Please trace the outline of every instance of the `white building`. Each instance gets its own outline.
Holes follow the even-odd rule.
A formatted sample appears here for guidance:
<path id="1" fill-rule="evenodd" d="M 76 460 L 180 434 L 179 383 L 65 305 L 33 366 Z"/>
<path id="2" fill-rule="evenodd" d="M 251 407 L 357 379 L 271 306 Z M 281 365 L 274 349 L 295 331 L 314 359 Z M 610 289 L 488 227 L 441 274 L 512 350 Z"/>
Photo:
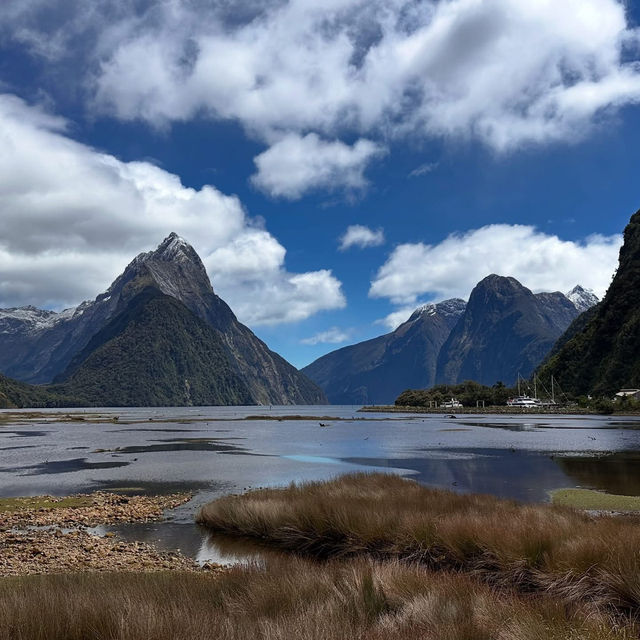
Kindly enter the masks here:
<path id="1" fill-rule="evenodd" d="M 628 398 L 634 399 L 636 400 L 640 400 L 640 389 L 622 389 L 617 393 L 615 394 L 614 401 L 619 399 Z"/>

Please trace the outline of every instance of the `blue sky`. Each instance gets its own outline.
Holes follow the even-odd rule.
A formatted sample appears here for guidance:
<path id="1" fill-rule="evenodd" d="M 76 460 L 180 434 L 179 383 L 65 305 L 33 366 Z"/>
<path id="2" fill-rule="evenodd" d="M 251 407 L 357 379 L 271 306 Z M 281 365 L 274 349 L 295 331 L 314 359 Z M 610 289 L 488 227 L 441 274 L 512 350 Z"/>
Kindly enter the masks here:
<path id="1" fill-rule="evenodd" d="M 423 302 L 467 295 L 475 283 L 491 272 L 514 276 L 533 290 L 567 290 L 579 282 L 602 295 L 615 268 L 621 230 L 640 203 L 637 178 L 640 156 L 640 37 L 637 4 L 605 0 L 532 1 L 506 0 L 327 0 L 256 0 L 240 3 L 217 0 L 104 0 L 89 7 L 79 0 L 25 0 L 0 6 L 0 268 L 0 308 L 28 304 L 59 309 L 98 295 L 138 252 L 151 249 L 175 229 L 200 252 L 217 291 L 261 338 L 299 367 L 330 350 L 386 332 Z M 350 226 L 352 245 L 340 247 Z"/>

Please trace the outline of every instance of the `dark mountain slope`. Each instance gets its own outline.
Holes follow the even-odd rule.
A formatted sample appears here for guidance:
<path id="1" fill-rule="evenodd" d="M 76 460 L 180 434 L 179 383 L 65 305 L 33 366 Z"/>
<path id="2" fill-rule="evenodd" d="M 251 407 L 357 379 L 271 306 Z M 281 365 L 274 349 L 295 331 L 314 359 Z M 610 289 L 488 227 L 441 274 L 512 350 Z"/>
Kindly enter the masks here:
<path id="1" fill-rule="evenodd" d="M 569 328 L 568 333 L 546 363 L 540 369 L 538 373 L 541 378 L 549 378 L 552 374 L 558 380 L 563 390 L 577 394 L 612 394 L 625 387 L 640 388 L 640 258 L 640 210 L 632 216 L 624 232 L 624 242 L 620 252 L 618 269 L 604 299 L 592 309 L 585 321 L 581 318 Z"/>
<path id="2" fill-rule="evenodd" d="M 67 396 L 62 393 L 55 393 L 45 387 L 36 386 L 14 380 L 0 374 L 0 409 L 29 407 L 33 408 L 56 407 L 75 407 L 80 406 L 83 402 L 81 399 Z"/>
<path id="3" fill-rule="evenodd" d="M 333 404 L 393 403 L 398 394 L 408 388 L 432 386 L 435 380 L 436 363 L 439 351 L 464 309 L 465 301 L 454 299 L 437 304 L 426 305 L 416 310 L 408 320 L 391 333 L 360 343 L 342 348 L 323 356 L 306 367 L 301 371 L 321 386 Z"/>
<path id="4" fill-rule="evenodd" d="M 498 380 L 511 385 L 519 374 L 525 377 L 529 376 L 546 355 L 570 323 L 578 314 L 577 307 L 562 293 L 544 293 L 535 295 L 513 278 L 491 275 L 479 283 L 472 291 L 464 313 L 441 349 L 438 359 L 436 378 L 438 383 L 456 384 L 465 380 L 472 380 L 487 385 L 494 385 Z"/>
<path id="5" fill-rule="evenodd" d="M 126 308 L 93 337 L 87 346 L 72 362 L 60 381 L 65 383 L 51 389 L 84 398 L 87 403 L 96 406 L 170 406 L 236 404 L 252 404 L 251 394 L 241 378 L 231 366 L 219 334 L 174 298 L 163 294 L 153 287 L 147 287 L 135 296 Z"/>
<path id="6" fill-rule="evenodd" d="M 77 354 L 84 352 L 91 339 L 115 317 L 126 309 L 130 301 L 146 287 L 152 287 L 181 303 L 217 331 L 230 365 L 241 378 L 248 389 L 254 404 L 319 404 L 327 401 L 322 390 L 277 354 L 273 352 L 246 327 L 240 323 L 226 303 L 215 294 L 200 258 L 191 246 L 175 234 L 171 234 L 153 251 L 138 255 L 106 292 L 74 309 L 57 314 L 30 308 L 0 310 L 0 370 L 23 381 L 48 382 L 62 374 Z"/>

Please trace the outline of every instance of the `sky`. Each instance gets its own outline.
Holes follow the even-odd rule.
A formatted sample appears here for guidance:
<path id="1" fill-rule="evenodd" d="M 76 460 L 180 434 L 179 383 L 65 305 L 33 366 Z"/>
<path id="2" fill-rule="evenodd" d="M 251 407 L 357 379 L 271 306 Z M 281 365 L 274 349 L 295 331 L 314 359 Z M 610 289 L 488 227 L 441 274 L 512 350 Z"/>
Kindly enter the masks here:
<path id="1" fill-rule="evenodd" d="M 98 296 L 139 252 L 153 249 L 173 230 L 190 242 L 202 257 L 215 290 L 259 337 L 299 368 L 331 350 L 393 330 L 420 304 L 468 295 L 477 282 L 491 273 L 514 277 L 534 291 L 567 291 L 578 283 L 603 296 L 615 270 L 624 226 L 640 205 L 640 3 L 609 0 L 295 0 L 9 0 L 0 4 L 0 308 L 28 305 L 59 310 Z"/>

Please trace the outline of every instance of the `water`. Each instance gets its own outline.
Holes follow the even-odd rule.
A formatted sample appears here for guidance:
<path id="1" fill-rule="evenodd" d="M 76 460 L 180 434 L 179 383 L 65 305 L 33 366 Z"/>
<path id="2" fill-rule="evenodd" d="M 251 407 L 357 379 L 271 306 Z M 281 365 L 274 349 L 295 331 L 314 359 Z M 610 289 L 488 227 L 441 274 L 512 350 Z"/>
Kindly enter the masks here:
<path id="1" fill-rule="evenodd" d="M 640 419 L 587 416 L 482 415 L 462 416 L 454 419 L 439 415 L 357 413 L 358 407 L 331 406 L 327 407 L 238 407 L 86 410 L 70 412 L 86 419 L 68 420 L 60 410 L 19 412 L 17 420 L 3 421 L 0 411 L 0 496 L 50 494 L 59 495 L 103 489 L 153 493 L 194 491 L 194 500 L 170 513 L 170 522 L 113 527 L 123 538 L 153 541 L 166 549 L 178 549 L 202 562 L 247 558 L 247 551 L 235 549 L 230 541 L 221 544 L 192 523 L 196 509 L 202 504 L 217 497 L 255 487 L 280 485 L 295 481 L 322 479 L 353 471 L 374 470 L 410 476 L 425 485 L 448 488 L 460 492 L 482 492 L 529 501 L 547 501 L 549 490 L 564 487 L 583 487 L 630 495 L 640 495 Z M 259 416 L 303 416 L 295 420 L 255 419 Z"/>

